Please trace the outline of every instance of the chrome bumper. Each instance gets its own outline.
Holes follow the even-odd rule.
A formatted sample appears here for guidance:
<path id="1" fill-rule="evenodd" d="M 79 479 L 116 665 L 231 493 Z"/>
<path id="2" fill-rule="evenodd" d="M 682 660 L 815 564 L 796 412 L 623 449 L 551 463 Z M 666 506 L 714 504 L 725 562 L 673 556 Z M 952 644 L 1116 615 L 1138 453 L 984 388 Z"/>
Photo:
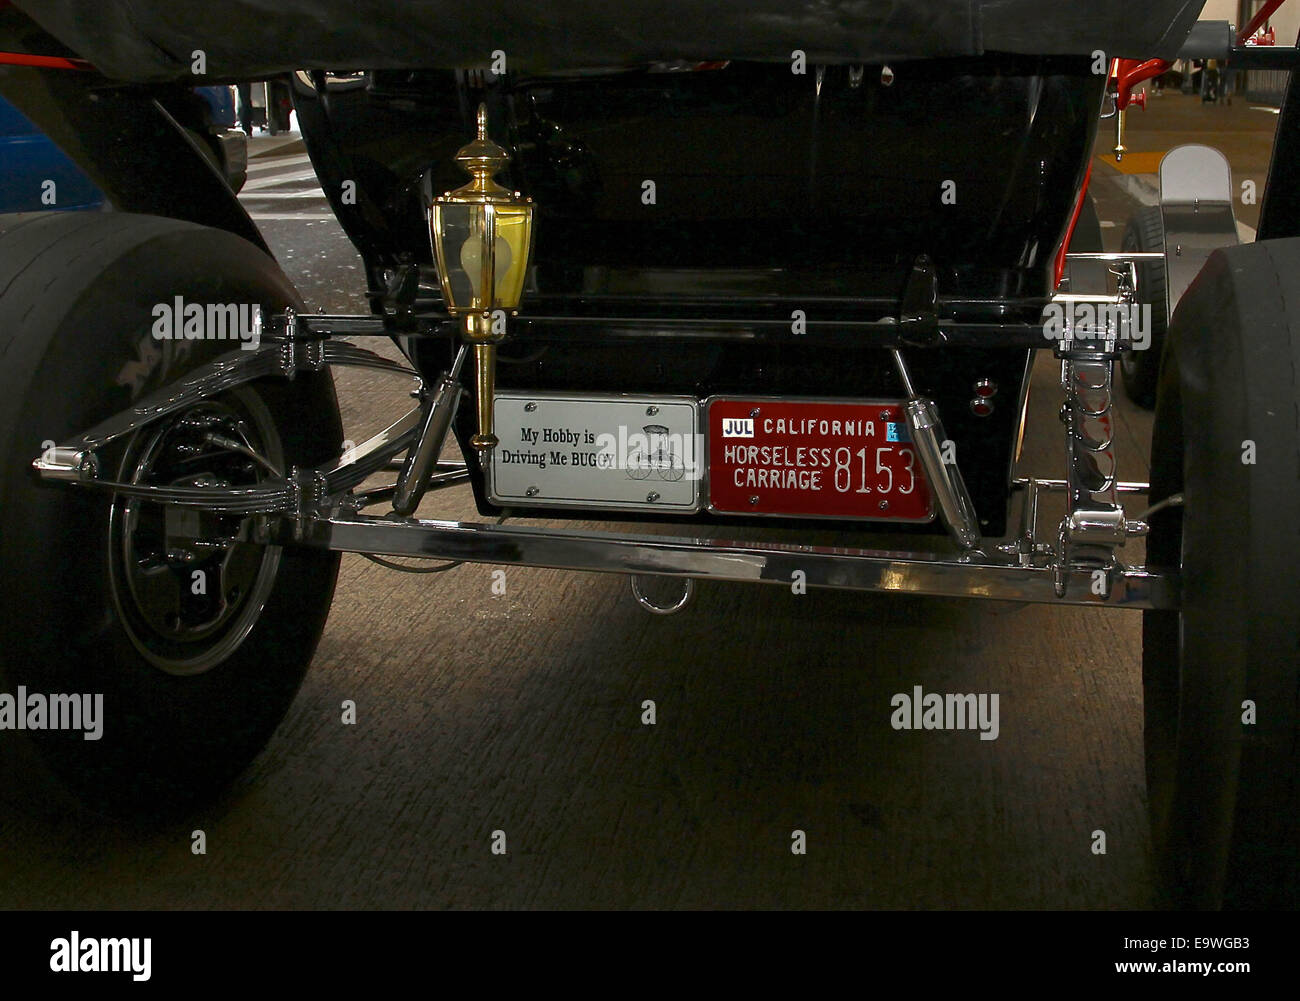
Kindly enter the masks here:
<path id="1" fill-rule="evenodd" d="M 488 564 L 641 575 L 654 575 L 791 586 L 800 571 L 807 586 L 845 590 L 1132 608 L 1178 608 L 1178 576 L 1120 567 L 1103 570 L 1068 570 L 1065 597 L 1058 597 L 1051 565 L 1022 565 L 974 554 L 963 556 L 661 536 L 622 535 L 488 524 L 353 516 L 309 519 L 295 538 L 288 523 L 281 522 L 278 541 L 356 553 L 445 559 Z M 1108 597 L 1097 594 L 1096 573 L 1108 574 Z"/>

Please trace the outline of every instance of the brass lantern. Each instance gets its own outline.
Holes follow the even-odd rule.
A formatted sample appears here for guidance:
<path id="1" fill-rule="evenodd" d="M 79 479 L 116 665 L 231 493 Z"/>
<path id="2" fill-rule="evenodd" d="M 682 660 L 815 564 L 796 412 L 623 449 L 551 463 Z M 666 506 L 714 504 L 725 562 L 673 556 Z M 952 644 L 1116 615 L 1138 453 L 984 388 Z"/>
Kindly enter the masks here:
<path id="1" fill-rule="evenodd" d="M 504 314 L 516 315 L 532 251 L 533 201 L 499 185 L 493 177 L 509 163 L 509 154 L 488 138 L 486 104 L 477 109 L 477 137 L 458 151 L 455 159 L 472 177 L 466 185 L 432 200 L 430 220 L 432 239 L 447 313 L 462 320 L 462 338 L 475 349 L 479 433 L 472 437 L 472 445 L 484 455 L 499 442 L 492 429 L 496 344 L 504 337 Z"/>

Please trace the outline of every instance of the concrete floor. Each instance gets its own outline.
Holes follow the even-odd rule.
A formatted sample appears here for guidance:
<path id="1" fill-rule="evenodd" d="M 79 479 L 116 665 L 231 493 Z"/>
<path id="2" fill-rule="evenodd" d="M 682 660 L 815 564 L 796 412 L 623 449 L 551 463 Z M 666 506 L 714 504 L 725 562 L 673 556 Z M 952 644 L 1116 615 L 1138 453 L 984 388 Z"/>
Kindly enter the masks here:
<path id="1" fill-rule="evenodd" d="M 188 821 L 146 832 L 109 825 L 94 831 L 9 810 L 0 821 L 0 907 L 169 908 L 311 907 L 410 908 L 1144 908 L 1151 900 L 1141 747 L 1140 613 L 916 598 L 865 597 L 704 583 L 686 612 L 666 619 L 641 612 L 618 577 L 509 569 L 505 596 L 492 595 L 490 567 L 464 566 L 441 575 L 408 577 L 345 555 L 331 619 L 302 693 L 268 748 L 225 799 Z M 1262 189 L 1275 115 L 1167 95 L 1131 117 L 1129 147 L 1152 152 L 1212 136 Z M 300 217 L 262 221 L 271 241 L 308 298 L 329 311 L 357 307 L 358 260 L 332 221 Z M 1000 693 L 1001 735 L 993 742 L 969 732 L 898 732 L 889 726 L 891 696 L 919 684 L 927 691 Z M 1045 354 L 1036 371 L 1024 471 L 1061 476 L 1056 367 Z M 358 440 L 405 406 L 405 381 L 347 371 L 338 379 L 348 433 Z M 1132 176 L 1098 166 L 1093 183 L 1108 245 L 1116 246 L 1134 199 Z M 1119 418 L 1122 476 L 1145 479 L 1149 416 L 1121 402 Z M 475 518 L 466 487 L 427 499 L 422 515 Z M 358 725 L 339 724 L 344 699 L 358 703 Z M 208 855 L 191 855 L 190 832 L 206 831 Z M 657 701 L 657 725 L 639 722 L 645 699 Z M 807 855 L 790 853 L 793 830 L 807 832 Z M 506 832 L 508 854 L 489 851 L 494 830 Z M 1092 854 L 1092 831 L 1106 831 L 1107 854 Z M 271 216 L 275 204 L 245 200 Z"/>

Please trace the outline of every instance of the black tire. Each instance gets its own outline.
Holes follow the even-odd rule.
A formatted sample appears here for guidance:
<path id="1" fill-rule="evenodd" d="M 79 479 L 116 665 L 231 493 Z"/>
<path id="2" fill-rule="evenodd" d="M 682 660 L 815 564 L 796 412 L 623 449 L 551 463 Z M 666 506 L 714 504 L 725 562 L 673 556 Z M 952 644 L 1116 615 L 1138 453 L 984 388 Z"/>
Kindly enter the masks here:
<path id="1" fill-rule="evenodd" d="M 1166 271 L 1163 262 L 1138 263 L 1138 304 L 1151 306 L 1151 340 L 1147 349 L 1130 351 L 1123 356 L 1119 364 L 1122 383 L 1129 398 L 1141 408 L 1154 409 L 1163 342 L 1168 324 Z M 1164 252 L 1164 239 L 1162 213 L 1159 205 L 1143 206 L 1130 218 L 1123 237 L 1122 251 Z"/>
<path id="2" fill-rule="evenodd" d="M 227 171 L 214 137 L 196 129 L 186 129 L 189 135 L 202 155 L 223 179 L 227 179 Z"/>
<path id="3" fill-rule="evenodd" d="M 0 731 L 0 750 L 11 751 L 23 766 L 98 812 L 122 815 L 170 815 L 220 791 L 260 751 L 291 704 L 325 625 L 338 567 L 337 554 L 246 545 L 234 566 L 251 581 L 247 589 L 225 586 L 211 600 L 210 636 L 176 614 L 174 634 L 153 631 L 125 578 L 141 568 L 125 544 L 159 516 L 159 505 L 138 505 L 135 534 L 120 517 L 126 502 L 97 491 L 41 482 L 30 467 L 46 441 L 63 441 L 234 346 L 231 342 L 152 340 L 152 306 L 181 296 L 190 303 L 257 303 L 272 309 L 301 305 L 291 284 L 268 255 L 233 234 L 170 219 L 122 214 L 53 213 L 0 219 L 0 426 L 6 429 L 0 451 L 0 584 L 8 605 L 0 654 L 0 692 L 103 694 L 102 737 L 85 741 L 82 731 Z M 203 415 L 229 415 L 230 426 L 248 426 L 262 447 L 289 465 L 317 464 L 337 455 L 342 433 L 332 380 L 325 374 L 253 384 L 217 398 Z M 103 450 L 102 473 L 128 476 L 154 427 Z M 198 462 L 231 463 L 233 455 L 214 452 Z"/>
<path id="4" fill-rule="evenodd" d="M 1300 863 L 1300 772 L 1297 745 L 1300 686 L 1300 591 L 1295 570 L 1300 538 L 1300 240 L 1290 239 L 1216 250 L 1184 296 L 1170 325 L 1161 372 L 1152 443 L 1152 501 L 1182 492 L 1186 504 L 1153 514 L 1147 561 L 1152 567 L 1181 567 L 1183 598 L 1180 612 L 1144 612 L 1144 701 L 1147 786 L 1161 904 L 1181 908 L 1297 907 Z M 1256 722 L 1247 722 L 1247 700 L 1255 706 Z"/>
<path id="5" fill-rule="evenodd" d="M 232 177 L 226 157 L 217 137 L 210 132 L 206 133 L 191 129 L 187 131 L 203 156 L 237 196 L 247 182 L 247 169 Z"/>

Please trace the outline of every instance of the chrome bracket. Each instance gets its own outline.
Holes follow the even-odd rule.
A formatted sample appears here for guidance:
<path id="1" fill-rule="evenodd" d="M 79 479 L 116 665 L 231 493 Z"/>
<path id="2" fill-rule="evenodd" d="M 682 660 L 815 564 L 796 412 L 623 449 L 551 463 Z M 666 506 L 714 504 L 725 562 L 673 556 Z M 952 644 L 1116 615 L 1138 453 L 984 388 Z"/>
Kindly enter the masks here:
<path id="1" fill-rule="evenodd" d="M 1067 513 L 1058 526 L 1053 563 L 1054 588 L 1058 597 L 1064 597 L 1070 572 L 1081 570 L 1090 571 L 1103 599 L 1111 593 L 1114 573 L 1122 567 L 1114 553 L 1130 536 L 1145 534 L 1147 527 L 1142 520 L 1128 520 L 1118 498 L 1119 490 L 1113 446 L 1112 387 L 1113 351 L 1067 351 L 1061 359 L 1061 383 L 1067 397 L 1060 414 L 1066 429 L 1067 493 Z"/>
<path id="2" fill-rule="evenodd" d="M 1146 349 L 1149 345 L 1151 330 L 1150 305 L 1138 303 L 1140 265 L 1163 266 L 1164 252 L 1083 252 L 1066 254 L 1067 264 L 1091 263 L 1105 266 L 1115 291 L 1064 292 L 1056 293 L 1044 309 L 1045 335 L 1056 341 L 1055 351 L 1058 358 L 1076 351 L 1103 352 L 1117 358 L 1121 352 Z"/>
<path id="3" fill-rule="evenodd" d="M 294 539 L 300 541 L 305 537 L 309 520 L 320 516 L 327 501 L 328 491 L 328 482 L 324 473 L 314 468 L 295 467 L 287 479 L 290 492 L 290 502 L 293 506 L 292 517 Z"/>

